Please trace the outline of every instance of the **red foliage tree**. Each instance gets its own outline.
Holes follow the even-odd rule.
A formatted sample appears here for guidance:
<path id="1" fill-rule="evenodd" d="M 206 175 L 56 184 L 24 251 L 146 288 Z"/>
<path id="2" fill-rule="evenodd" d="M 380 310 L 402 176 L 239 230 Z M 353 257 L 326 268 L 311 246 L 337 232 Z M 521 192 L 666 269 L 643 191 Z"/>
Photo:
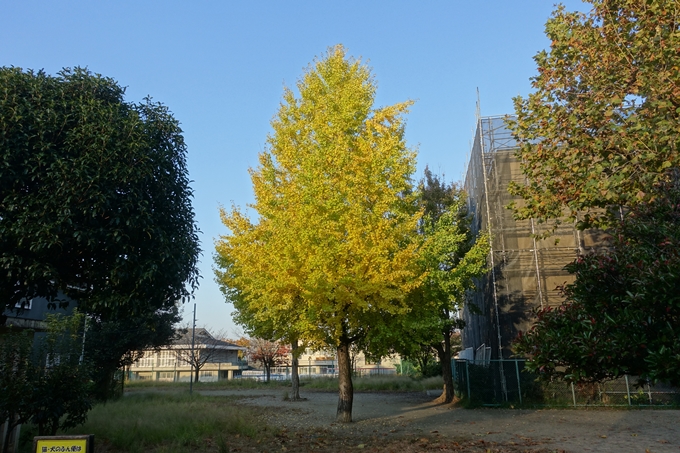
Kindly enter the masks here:
<path id="1" fill-rule="evenodd" d="M 270 382 L 271 370 L 274 367 L 289 364 L 291 348 L 278 342 L 261 339 L 251 339 L 248 348 L 248 359 L 253 362 L 261 364 L 265 370 L 266 378 L 266 382 Z"/>

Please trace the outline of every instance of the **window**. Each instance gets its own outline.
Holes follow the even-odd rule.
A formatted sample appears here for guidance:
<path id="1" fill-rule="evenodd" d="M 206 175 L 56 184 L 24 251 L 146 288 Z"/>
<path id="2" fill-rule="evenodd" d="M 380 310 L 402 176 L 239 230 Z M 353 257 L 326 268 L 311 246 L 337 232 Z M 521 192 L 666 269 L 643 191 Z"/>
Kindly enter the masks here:
<path id="1" fill-rule="evenodd" d="M 159 352 L 159 356 L 158 367 L 172 367 L 176 366 L 177 359 L 176 356 L 176 352 L 171 350 L 164 350 Z"/>
<path id="2" fill-rule="evenodd" d="M 27 300 L 23 300 L 15 304 L 15 308 L 20 309 L 29 310 L 33 307 L 32 306 L 33 299 Z"/>
<path id="3" fill-rule="evenodd" d="M 191 358 L 191 350 L 182 350 L 176 352 L 176 356 L 178 359 L 178 365 L 181 366 L 190 366 L 193 362 Z"/>
<path id="4" fill-rule="evenodd" d="M 140 367 L 153 367 L 155 364 L 155 354 L 152 352 L 146 352 L 144 356 L 137 361 L 137 366 Z"/>

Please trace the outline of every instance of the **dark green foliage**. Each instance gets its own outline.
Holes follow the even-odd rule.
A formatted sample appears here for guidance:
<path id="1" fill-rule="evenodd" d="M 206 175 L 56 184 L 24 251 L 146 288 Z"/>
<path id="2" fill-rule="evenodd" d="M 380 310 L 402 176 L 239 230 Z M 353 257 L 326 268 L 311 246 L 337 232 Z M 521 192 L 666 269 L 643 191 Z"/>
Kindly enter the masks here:
<path id="1" fill-rule="evenodd" d="M 419 182 L 418 189 L 420 197 L 419 202 L 421 209 L 423 209 L 423 224 L 428 223 L 433 227 L 441 215 L 459 202 L 460 189 L 453 184 L 448 184 L 444 181 L 440 180 L 439 176 L 432 173 L 428 166 L 425 167 L 423 179 Z M 463 219 L 467 215 L 467 211 L 461 211 L 460 214 Z"/>
<path id="2" fill-rule="evenodd" d="M 419 203 L 424 215 L 418 228 L 422 242 L 418 263 L 425 277 L 423 283 L 409 294 L 411 309 L 407 316 L 400 317 L 390 334 L 394 336 L 393 342 L 395 350 L 404 357 L 420 364 L 421 372 L 426 376 L 432 371 L 428 365 L 436 356 L 441 364 L 450 364 L 452 355 L 452 338 L 457 330 L 463 327 L 462 321 L 457 318 L 456 313 L 463 306 L 466 292 L 474 287 L 474 279 L 486 272 L 486 257 L 488 253 L 488 239 L 484 236 L 475 237 L 471 229 L 471 221 L 465 201 L 465 195 L 461 188 L 454 184 L 447 184 L 426 167 L 424 177 L 418 185 Z M 446 403 L 453 400 L 453 381 L 450 367 L 438 365 L 443 377 Z"/>
<path id="3" fill-rule="evenodd" d="M 85 316 L 77 312 L 73 316 L 53 315 L 48 317 L 48 331 L 46 336 L 37 342 L 34 358 L 34 374 L 29 381 L 33 381 L 32 398 L 32 413 L 31 422 L 39 427 L 39 435 L 55 435 L 58 429 L 68 429 L 86 422 L 88 412 L 92 407 L 90 392 L 91 382 L 91 367 L 82 355 L 83 332 Z"/>
<path id="4" fill-rule="evenodd" d="M 33 338 L 33 331 L 19 331 L 11 330 L 0 335 L 0 420 L 8 423 L 8 431 L 5 437 L 0 439 L 2 451 L 7 451 L 10 433 L 17 425 L 27 422 L 32 414 L 32 385 L 33 367 L 31 361 L 31 354 Z"/>
<path id="5" fill-rule="evenodd" d="M 56 76 L 13 68 L 0 68 L 0 298 L 3 311 L 26 299 L 42 295 L 56 305 L 58 290 L 77 301 L 82 311 L 94 314 L 103 319 L 120 319 L 171 307 L 175 302 L 188 296 L 197 283 L 198 241 L 185 158 L 186 149 L 178 123 L 165 107 L 148 99 L 138 105 L 124 101 L 124 90 L 114 80 L 93 74 L 83 69 L 65 69 Z"/>
<path id="6" fill-rule="evenodd" d="M 140 314 L 134 317 L 117 320 L 103 321 L 99 319 L 89 319 L 86 337 L 85 356 L 92 367 L 93 386 L 92 391 L 93 397 L 99 400 L 105 400 L 122 394 L 123 377 L 119 372 L 120 368 L 125 369 L 137 360 L 142 357 L 144 350 L 157 348 L 170 343 L 176 334 L 175 326 L 181 319 L 176 305 L 166 310 L 158 310 L 148 313 Z"/>
<path id="7" fill-rule="evenodd" d="M 666 182 L 657 186 L 655 198 L 647 203 L 641 203 L 625 215 L 612 231 L 611 248 L 601 253 L 580 257 L 566 268 L 577 277 L 575 282 L 564 287 L 565 303 L 556 308 L 546 308 L 538 312 L 536 325 L 517 340 L 517 352 L 530 355 L 533 359 L 530 366 L 546 377 L 560 377 L 570 381 L 597 382 L 627 374 L 654 381 L 664 381 L 680 386 L 680 184 L 678 172 L 672 172 Z"/>
<path id="8" fill-rule="evenodd" d="M 81 355 L 84 315 L 77 312 L 72 316 L 52 315 L 47 318 L 48 333 L 34 335 L 32 331 L 9 331 L 0 336 L 0 418 L 10 421 L 10 429 L 2 441 L 6 451 L 9 434 L 14 426 L 30 422 L 38 427 L 40 435 L 55 435 L 58 429 L 68 429 L 84 423 L 92 406 L 90 394 L 91 380 L 91 368 Z"/>
<path id="9" fill-rule="evenodd" d="M 427 377 L 442 376 L 442 362 L 435 360 L 431 360 L 426 362 L 425 362 L 418 365 L 418 368 L 422 377 Z"/>

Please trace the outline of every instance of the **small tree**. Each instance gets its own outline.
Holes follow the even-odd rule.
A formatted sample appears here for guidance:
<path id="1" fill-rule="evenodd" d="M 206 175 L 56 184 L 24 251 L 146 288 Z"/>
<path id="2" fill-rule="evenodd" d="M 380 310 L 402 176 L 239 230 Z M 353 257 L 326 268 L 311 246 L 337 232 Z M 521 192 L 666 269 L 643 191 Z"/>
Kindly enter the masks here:
<path id="1" fill-rule="evenodd" d="M 84 423 L 92 406 L 91 389 L 91 366 L 83 357 L 83 330 L 85 316 L 76 310 L 72 316 L 56 315 L 47 315 L 47 331 L 45 335 L 37 334 L 34 342 L 33 331 L 16 332 L 11 330 L 0 337 L 0 416 L 7 425 L 6 437 L 2 439 L 2 451 L 7 451 L 9 438 L 13 429 L 18 425 L 29 421 L 38 426 L 40 435 L 55 435 L 58 429 L 69 429 Z"/>
<path id="2" fill-rule="evenodd" d="M 452 401 L 454 395 L 452 370 L 450 365 L 452 354 L 452 336 L 464 325 L 457 316 L 465 301 L 466 292 L 474 288 L 474 279 L 487 272 L 486 260 L 489 252 L 489 241 L 485 233 L 475 237 L 471 229 L 471 218 L 467 210 L 465 193 L 454 184 L 446 184 L 426 167 L 425 176 L 419 185 L 420 202 L 424 212 L 419 228 L 422 243 L 418 262 L 425 277 L 423 284 L 410 293 L 411 311 L 405 316 L 396 318 L 391 334 L 397 351 L 405 356 L 421 361 L 421 370 L 425 373 L 430 350 L 436 351 L 441 367 L 444 386 L 442 401 L 448 403 Z"/>
<path id="3" fill-rule="evenodd" d="M 17 426 L 27 422 L 33 413 L 33 396 L 35 376 L 35 368 L 31 358 L 33 331 L 17 331 L 12 329 L 0 335 L 0 424 L 6 423 L 5 437 L 1 439 L 3 452 L 8 451 L 9 444 L 12 433 Z"/>
<path id="4" fill-rule="evenodd" d="M 130 318 L 105 320 L 95 317 L 89 317 L 87 321 L 87 330 L 85 336 L 85 355 L 88 362 L 92 364 L 93 378 L 93 396 L 97 399 L 103 401 L 122 393 L 125 379 L 116 374 L 120 369 L 124 370 L 137 360 L 141 358 L 145 351 L 167 345 L 177 338 L 175 327 L 181 318 L 177 306 L 173 304 L 172 308 L 147 311 Z"/>
<path id="5" fill-rule="evenodd" d="M 85 315 L 76 311 L 71 316 L 47 315 L 47 334 L 40 344 L 33 398 L 33 412 L 31 420 L 39 428 L 39 435 L 55 435 L 57 430 L 73 428 L 84 423 L 87 419 L 87 413 L 92 409 L 91 386 L 91 365 L 83 359 L 83 332 Z"/>
<path id="6" fill-rule="evenodd" d="M 248 359 L 253 362 L 261 364 L 265 370 L 266 382 L 270 382 L 271 370 L 274 367 L 289 364 L 291 349 L 281 343 L 257 338 L 251 340 L 248 350 Z"/>
<path id="7" fill-rule="evenodd" d="M 195 382 L 199 381 L 200 372 L 206 363 L 214 362 L 218 358 L 228 345 L 228 343 L 220 338 L 224 336 L 222 332 L 218 332 L 215 336 L 211 335 L 205 328 L 197 328 L 193 339 L 192 340 L 193 329 L 183 329 L 184 332 L 178 340 L 174 342 L 173 347 L 176 348 L 176 361 L 188 364 L 192 367 L 194 373 L 193 378 Z"/>

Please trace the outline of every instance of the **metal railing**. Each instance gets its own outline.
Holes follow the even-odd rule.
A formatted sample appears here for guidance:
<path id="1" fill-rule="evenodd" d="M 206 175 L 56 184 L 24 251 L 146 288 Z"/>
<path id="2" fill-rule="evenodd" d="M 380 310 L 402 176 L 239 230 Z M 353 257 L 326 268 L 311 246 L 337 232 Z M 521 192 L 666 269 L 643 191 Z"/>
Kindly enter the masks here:
<path id="1" fill-rule="evenodd" d="M 525 369 L 526 361 L 522 359 L 508 359 L 504 360 L 487 360 L 484 364 L 466 360 L 452 360 L 452 368 L 457 396 L 467 400 L 472 403 L 488 406 L 514 405 L 534 407 L 550 406 L 555 407 L 616 406 L 634 406 L 638 407 L 651 406 L 680 406 L 680 389 L 661 383 L 654 385 L 646 383 L 639 387 L 637 378 L 628 376 L 600 383 L 584 384 L 575 384 L 557 380 L 548 382 L 538 379 L 537 375 Z"/>

